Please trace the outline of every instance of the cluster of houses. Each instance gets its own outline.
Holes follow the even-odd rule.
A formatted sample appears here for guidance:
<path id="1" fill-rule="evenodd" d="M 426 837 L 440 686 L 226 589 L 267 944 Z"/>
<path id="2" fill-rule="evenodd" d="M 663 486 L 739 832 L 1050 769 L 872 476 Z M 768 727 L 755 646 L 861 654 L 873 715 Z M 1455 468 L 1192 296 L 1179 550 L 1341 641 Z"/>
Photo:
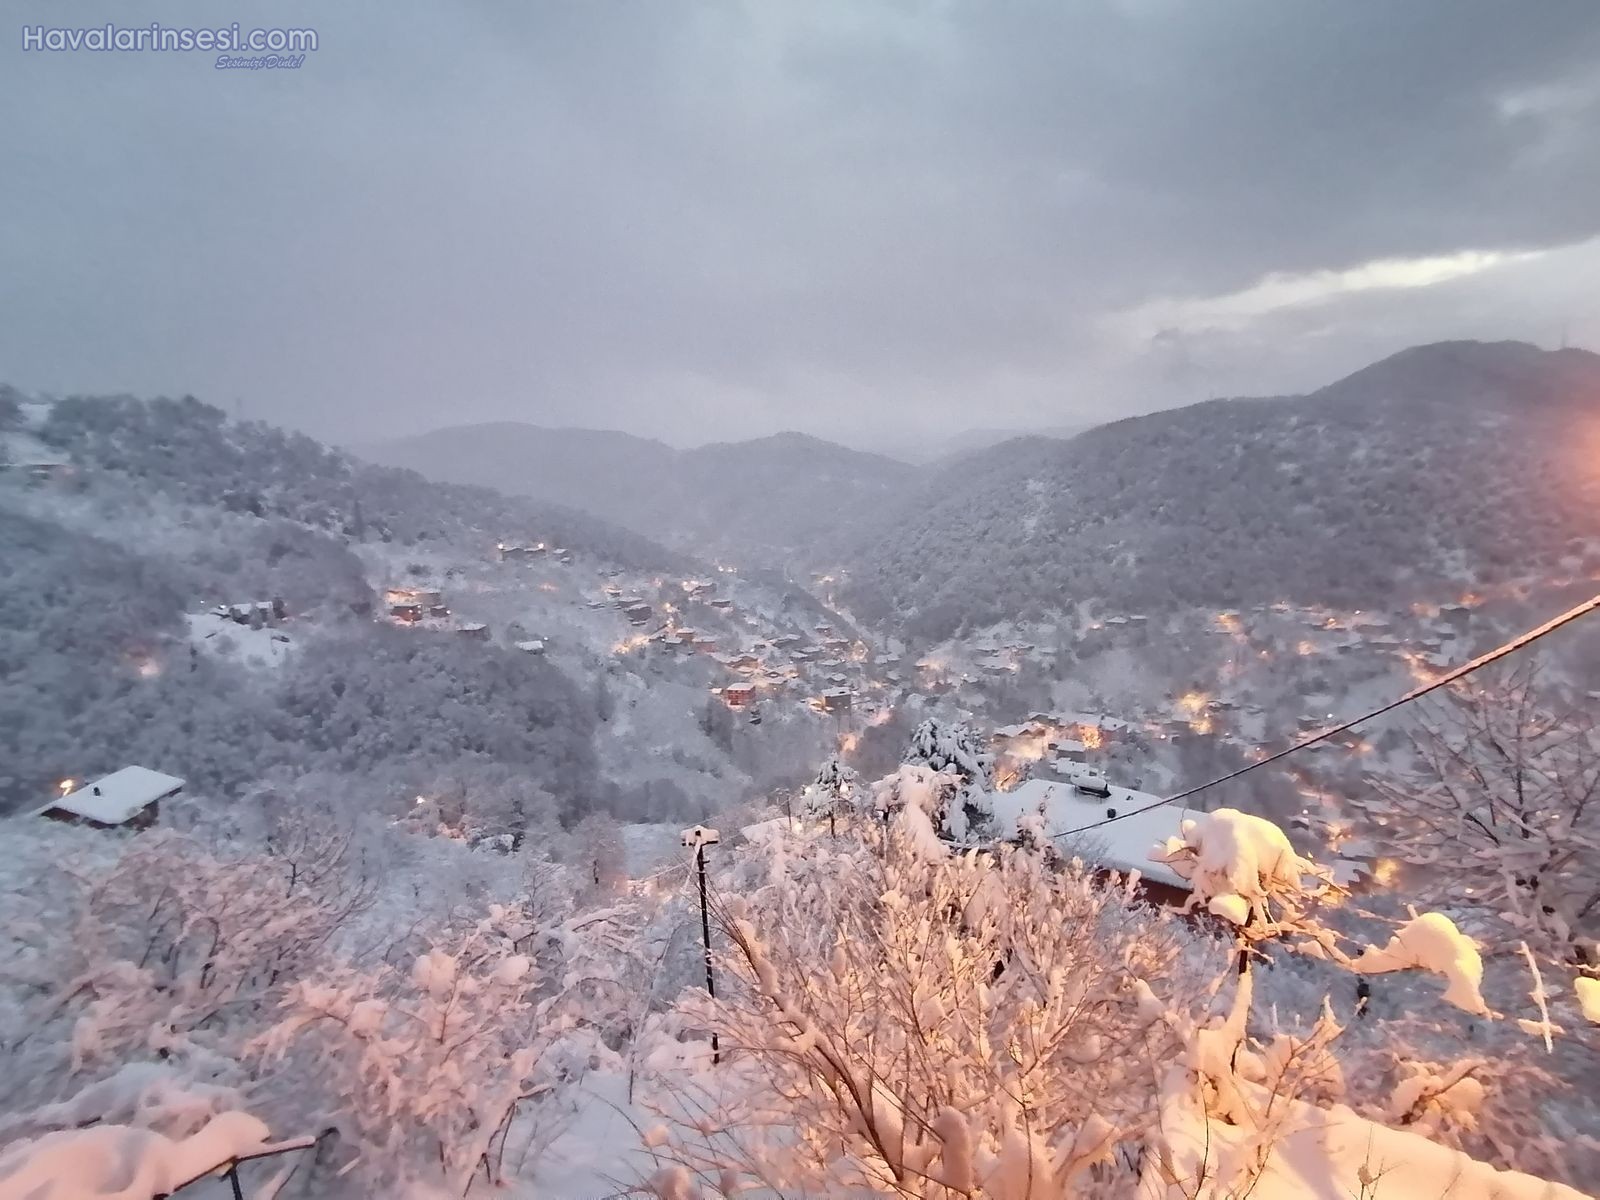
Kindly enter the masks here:
<path id="1" fill-rule="evenodd" d="M 1102 750 L 1129 730 L 1128 723 L 1119 719 L 1085 712 L 1038 712 L 1030 715 L 1026 721 L 996 728 L 990 736 L 990 747 L 997 761 L 1002 785 L 1020 780 L 1025 773 L 1033 779 L 1064 781 L 1076 776 L 1091 760 L 1093 752 Z"/>
<path id="2" fill-rule="evenodd" d="M 572 552 L 564 547 L 551 547 L 543 542 L 524 544 L 503 543 L 497 543 L 496 549 L 498 560 L 504 562 L 531 562 L 547 558 L 570 566 L 574 560 Z"/>
<path id="3" fill-rule="evenodd" d="M 872 657 L 864 643 L 845 637 L 827 622 L 817 622 L 809 632 L 765 632 L 757 618 L 740 614 L 733 598 L 719 594 L 715 583 L 691 578 L 678 582 L 684 596 L 683 605 L 659 599 L 653 602 L 618 580 L 615 572 L 588 607 L 615 610 L 634 628 L 646 631 L 617 641 L 614 651 L 624 655 L 652 644 L 681 655 L 704 654 L 730 677 L 713 686 L 710 693 L 734 710 L 750 710 L 752 722 L 759 720 L 758 703 L 792 693 L 816 712 L 839 716 L 859 710 L 858 699 L 867 688 L 888 686 L 880 679 L 869 679 L 866 668 Z M 684 621 L 684 617 L 696 609 L 749 626 L 755 635 L 721 627 L 713 631 Z M 898 660 L 879 660 L 879 665 L 897 665 Z"/>
<path id="4" fill-rule="evenodd" d="M 288 616 L 286 605 L 281 596 L 269 599 L 219 605 L 211 610 L 211 615 L 237 624 L 254 627 L 285 622 Z"/>
<path id="5" fill-rule="evenodd" d="M 385 606 L 390 619 L 400 624 L 417 624 L 428 618 L 445 619 L 450 616 L 450 611 L 443 599 L 442 591 L 434 589 L 402 587 L 385 589 Z"/>
<path id="6" fill-rule="evenodd" d="M 458 622 L 448 626 L 442 625 L 453 615 L 440 590 L 420 587 L 396 587 L 386 589 L 384 596 L 385 610 L 390 621 L 401 626 L 417 626 L 425 623 L 431 628 L 447 628 L 467 639 L 486 642 L 490 640 L 490 628 L 483 622 Z M 530 653 L 543 653 L 545 648 L 543 641 L 518 643 L 516 647 Z"/>
<path id="7" fill-rule="evenodd" d="M 620 612 L 630 625 L 637 627 L 649 626 L 656 618 L 655 607 L 641 596 L 626 591 L 617 583 L 609 583 L 603 586 L 604 597 L 590 602 L 589 607 L 595 609 L 612 608 Z"/>
<path id="8" fill-rule="evenodd" d="M 717 661 L 730 672 L 746 676 L 745 680 L 713 689 L 732 708 L 752 704 L 760 693 L 777 695 L 790 690 L 803 696 L 805 705 L 814 712 L 840 718 L 872 706 L 857 705 L 865 693 L 888 686 L 882 679 L 868 677 L 871 654 L 865 645 L 840 636 L 829 624 L 819 622 L 813 629 L 814 639 L 790 632 L 752 642 L 749 648 L 717 656 Z"/>

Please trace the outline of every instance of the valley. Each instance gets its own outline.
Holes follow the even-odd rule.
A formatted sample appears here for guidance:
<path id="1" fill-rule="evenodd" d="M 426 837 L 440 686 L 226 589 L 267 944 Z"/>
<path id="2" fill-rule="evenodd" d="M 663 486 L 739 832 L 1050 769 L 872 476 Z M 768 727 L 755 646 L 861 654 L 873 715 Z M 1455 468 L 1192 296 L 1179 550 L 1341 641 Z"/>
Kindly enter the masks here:
<path id="1" fill-rule="evenodd" d="M 1253 489 L 1257 525 L 1241 536 L 1239 500 L 1195 499 L 1190 459 L 1215 452 L 1173 431 L 1237 430 L 1231 410 L 1206 405 L 1061 439 L 1015 440 L 954 462 L 941 483 L 901 474 L 898 500 L 869 504 L 821 476 L 801 489 L 830 497 L 813 534 L 766 526 L 761 473 L 700 509 L 722 534 L 675 526 L 669 547 L 593 513 L 368 465 L 298 435 L 228 418 L 197 401 L 27 398 L 12 416 L 0 486 L 0 642 L 13 927 L 22 930 L 57 903 L 110 930 L 99 884 L 72 901 L 37 873 L 55 855 L 134 887 L 128 869 L 165 879 L 179 857 L 198 863 L 193 912 L 220 912 L 207 886 L 299 846 L 319 883 L 289 886 L 298 921 L 328 921 L 336 958 L 407 926 L 406 950 L 504 971 L 530 936 L 564 985 L 536 993 L 569 1015 L 545 1020 L 553 1101 L 504 1126 L 541 1145 L 524 1177 L 599 1196 L 613 1182 L 595 1152 L 616 1117 L 662 1125 L 677 1163 L 697 1161 L 684 1090 L 705 1082 L 699 922 L 683 828 L 716 827 L 711 889 L 782 909 L 791 893 L 827 910 L 827 872 L 896 871 L 897 853 L 928 862 L 937 889 L 965 851 L 1036 853 L 1056 871 L 1109 870 L 1145 903 L 1185 904 L 1203 886 L 1186 865 L 1201 824 L 1243 818 L 1285 831 L 1352 911 L 1315 935 L 1358 939 L 1399 918 L 1399 895 L 1448 895 L 1451 918 L 1488 948 L 1503 930 L 1468 894 L 1441 888 L 1422 785 L 1451 721 L 1502 720 L 1489 695 L 1582 711 L 1600 694 L 1600 629 L 1581 621 L 1492 682 L 1368 722 L 1277 760 L 1294 745 L 1429 683 L 1593 593 L 1600 577 L 1586 482 L 1550 501 L 1573 467 L 1550 440 L 1548 471 L 1509 455 L 1445 516 L 1432 488 L 1378 466 L 1394 429 L 1409 429 L 1406 460 L 1466 452 L 1518 403 L 1532 429 L 1596 412 L 1592 363 L 1548 358 L 1560 396 L 1482 366 L 1503 356 L 1526 373 L 1525 351 L 1446 349 L 1422 361 L 1475 364 L 1477 408 L 1436 415 L 1440 384 L 1378 402 L 1369 386 L 1339 385 L 1367 415 L 1359 454 L 1332 417 L 1251 420 L 1259 432 L 1234 444 L 1279 466 L 1218 479 L 1220 489 Z M 1494 892 L 1525 938 L 1578 946 L 1591 920 L 1580 873 L 1529 911 L 1517 887 Z M 135 840 L 75 814 L 131 764 L 168 783 Z M 1078 476 L 1114 476 L 1136 451 L 1151 466 L 1128 509 Z M 1482 986 L 1512 1005 L 1516 962 L 1494 957 Z M 1387 983 L 1361 993 L 1387 1011 L 1428 993 Z M 241 1046 L 196 1030 L 247 1072 L 262 1070 Z M 1363 1034 L 1360 1052 L 1388 1064 L 1397 1043 Z M 544 1139 L 527 1120 L 560 1111 L 560 1130 Z M 1283 547 L 1316 542 L 1315 574 Z M 1417 1037 L 1446 1054 L 1448 1021 Z M 649 1137 L 627 1170 L 653 1172 Z M 350 1126 L 340 1155 L 371 1155 Z M 1584 1060 L 1567 1054 L 1549 1065 L 1567 1079 Z M 35 963 L 36 938 L 20 937 L 11 952 Z M 1516 1042 L 1494 1033 L 1490 1054 L 1513 1057 Z M 1369 474 L 1331 483 L 1354 456 Z M 143 992 L 116 1002 L 138 1012 L 156 1002 Z M 1567 1117 L 1586 1128 L 1597 1116 L 1582 1102 Z M 1294 463 L 1294 503 L 1276 496 Z M 947 502 L 962 512 L 933 532 Z M 796 482 L 805 462 L 773 469 Z"/>

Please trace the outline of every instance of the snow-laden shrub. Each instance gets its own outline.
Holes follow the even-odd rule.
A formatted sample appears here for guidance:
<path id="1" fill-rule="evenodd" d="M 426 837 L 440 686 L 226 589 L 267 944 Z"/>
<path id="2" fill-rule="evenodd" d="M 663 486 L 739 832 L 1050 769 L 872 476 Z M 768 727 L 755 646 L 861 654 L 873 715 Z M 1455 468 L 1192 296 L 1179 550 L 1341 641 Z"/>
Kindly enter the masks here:
<path id="1" fill-rule="evenodd" d="M 1475 936 L 1491 951 L 1514 951 L 1524 940 L 1545 958 L 1560 961 L 1600 960 L 1600 805 L 1593 802 L 1600 787 L 1600 733 L 1588 712 L 1563 708 L 1529 669 L 1483 684 L 1467 684 L 1422 708 L 1413 731 L 1416 765 L 1410 770 L 1372 773 L 1373 794 L 1354 801 L 1372 816 L 1387 853 L 1407 864 L 1410 889 L 1418 902 L 1462 912 Z"/>
<path id="2" fill-rule="evenodd" d="M 1025 852 L 925 859 L 891 836 L 885 857 L 823 837 L 801 845 L 769 848 L 789 865 L 784 881 L 720 903 L 720 927 L 731 946 L 722 965 L 731 978 L 719 1003 L 690 1002 L 704 1024 L 718 1031 L 726 1063 L 720 1077 L 678 1081 L 701 1136 L 677 1139 L 657 1152 L 723 1192 L 757 1182 L 780 1194 L 981 1195 L 1007 1200 L 1061 1196 L 1114 1156 L 1120 1143 L 1138 1141 L 1153 1113 L 1155 1068 L 1178 1048 L 1160 1014 L 1185 1008 L 1204 991 L 1186 956 L 1183 926 L 1128 899 L 1075 866 L 1053 873 Z M 667 1170 L 659 1181 L 668 1191 L 682 1175 Z"/>

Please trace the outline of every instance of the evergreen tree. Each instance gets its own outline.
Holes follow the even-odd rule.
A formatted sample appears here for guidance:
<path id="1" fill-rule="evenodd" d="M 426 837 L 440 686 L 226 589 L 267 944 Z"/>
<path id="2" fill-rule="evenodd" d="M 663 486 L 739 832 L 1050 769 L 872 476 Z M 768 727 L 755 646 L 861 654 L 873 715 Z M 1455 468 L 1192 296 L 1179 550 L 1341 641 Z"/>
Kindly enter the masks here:
<path id="1" fill-rule="evenodd" d="M 855 772 L 835 754 L 824 762 L 812 783 L 805 791 L 805 815 L 811 819 L 828 819 L 831 831 L 835 828 L 837 818 L 850 810 L 856 793 L 857 777 Z"/>
<path id="2" fill-rule="evenodd" d="M 992 756 L 982 748 L 975 734 L 964 724 L 944 722 L 936 718 L 928 718 L 915 728 L 903 761 L 906 765 L 926 767 L 936 772 L 955 776 L 959 783 L 954 794 L 938 816 L 936 827 L 941 836 L 959 842 L 968 842 L 987 833 L 993 814 L 988 795 L 991 784 Z"/>

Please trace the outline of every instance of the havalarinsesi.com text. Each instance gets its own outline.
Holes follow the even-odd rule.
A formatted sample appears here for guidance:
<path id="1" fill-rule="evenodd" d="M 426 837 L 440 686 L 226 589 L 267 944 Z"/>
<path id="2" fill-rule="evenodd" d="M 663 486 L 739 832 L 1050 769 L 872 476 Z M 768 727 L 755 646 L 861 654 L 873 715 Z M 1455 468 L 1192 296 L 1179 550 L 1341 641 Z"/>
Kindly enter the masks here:
<path id="1" fill-rule="evenodd" d="M 120 26 L 113 23 L 87 27 L 53 27 L 42 25 L 24 25 L 22 31 L 22 49 L 53 52 L 93 51 L 98 52 L 182 52 L 186 51 L 275 53 L 315 51 L 318 47 L 317 31 L 306 28 L 270 28 L 242 29 L 238 23 L 214 28 L 172 27 L 153 22 L 145 26 Z"/>

